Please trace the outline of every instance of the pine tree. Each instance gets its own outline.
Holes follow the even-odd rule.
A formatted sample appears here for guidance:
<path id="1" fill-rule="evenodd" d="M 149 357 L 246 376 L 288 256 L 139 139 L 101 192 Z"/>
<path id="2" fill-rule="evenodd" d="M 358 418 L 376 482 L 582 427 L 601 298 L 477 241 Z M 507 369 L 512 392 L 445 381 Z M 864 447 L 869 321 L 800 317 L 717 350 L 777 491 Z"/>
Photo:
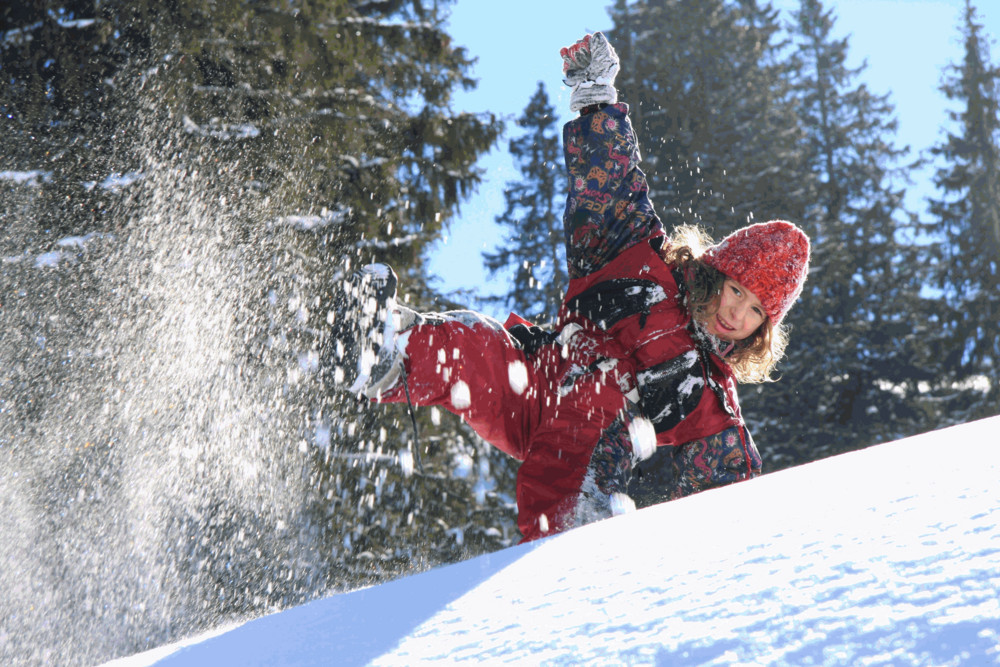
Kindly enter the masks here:
<path id="1" fill-rule="evenodd" d="M 795 121 L 777 16 L 767 3 L 710 0 L 696 3 L 678 0 L 643 0 L 632 3 L 619 2 L 612 11 L 614 26 L 608 37 L 619 48 L 623 65 L 618 81 L 622 99 L 631 104 L 634 123 L 643 152 L 643 168 L 649 178 L 651 196 L 666 227 L 697 222 L 718 238 L 751 221 L 802 217 L 805 198 L 800 182 L 805 174 L 799 127 Z"/>
<path id="2" fill-rule="evenodd" d="M 691 3 L 666 0 L 616 4 L 614 40 L 622 56 L 621 90 L 632 106 L 654 199 L 667 226 L 698 221 L 717 237 L 751 221 L 785 218 L 803 225 L 813 240 L 813 265 L 804 295 L 790 313 L 791 343 L 777 383 L 744 390 L 745 414 L 767 452 L 772 469 L 919 430 L 928 423 L 917 398 L 919 382 L 930 376 L 920 363 L 926 359 L 923 324 L 912 324 L 913 312 L 926 313 L 927 303 L 920 300 L 914 248 L 904 243 L 908 214 L 902 206 L 904 176 L 897 166 L 905 153 L 891 143 L 895 126 L 888 98 L 875 95 L 855 81 L 860 71 L 846 68 L 847 41 L 831 39 L 832 15 L 817 1 L 804 0 L 788 33 L 782 32 L 771 4 L 752 0 Z"/>
<path id="3" fill-rule="evenodd" d="M 717 239 L 748 223 L 777 218 L 801 222 L 814 205 L 817 178 L 811 170 L 805 129 L 797 116 L 793 87 L 794 63 L 785 56 L 785 38 L 781 33 L 776 13 L 767 3 L 714 1 L 694 3 L 675 0 L 648 0 L 631 3 L 619 2 L 611 13 L 616 25 L 610 37 L 621 55 L 622 69 L 618 79 L 622 98 L 630 104 L 654 203 L 666 227 L 696 223 L 706 228 Z M 772 400 L 762 400 L 752 386 L 743 389 L 744 414 L 768 458 L 769 466 L 796 456 L 787 447 L 802 440 L 774 427 L 780 420 L 769 416 L 794 410 L 798 399 L 778 405 Z M 802 360 L 805 364 L 824 352 L 817 349 Z"/>
<path id="4" fill-rule="evenodd" d="M 793 332 L 780 383 L 763 387 L 754 401 L 767 423 L 767 440 L 782 443 L 781 464 L 807 460 L 922 431 L 927 424 L 914 405 L 919 402 L 918 382 L 928 376 L 917 360 L 926 326 L 913 316 L 922 310 L 914 249 L 901 244 L 907 214 L 902 205 L 904 176 L 898 164 L 906 153 L 892 144 L 895 122 L 889 97 L 876 95 L 856 81 L 864 68 L 847 68 L 848 40 L 833 38 L 834 16 L 819 0 L 803 0 L 793 16 L 791 32 L 796 49 L 793 67 L 799 123 L 806 131 L 810 205 L 800 222 L 814 243 L 810 271 L 802 297 L 787 318 Z"/>
<path id="5" fill-rule="evenodd" d="M 506 296 L 495 298 L 529 320 L 542 324 L 554 320 L 568 283 L 561 216 L 566 187 L 555 110 L 550 103 L 541 81 L 517 123 L 524 133 L 510 141 L 509 149 L 523 178 L 507 184 L 505 191 L 506 209 L 495 221 L 507 231 L 507 241 L 494 253 L 484 253 L 485 263 L 492 275 L 507 271 L 513 271 L 512 287 Z"/>
<path id="6" fill-rule="evenodd" d="M 198 143 L 211 149 L 213 159 L 230 164 L 225 177 L 244 179 L 259 215 L 319 214 L 337 225 L 337 239 L 353 248 L 361 238 L 396 239 L 380 250 L 393 261 L 419 265 L 423 249 L 466 194 L 479 182 L 474 159 L 495 141 L 500 126 L 492 117 L 452 113 L 448 107 L 453 87 L 473 85 L 465 73 L 472 61 L 442 30 L 443 10 L 425 0 L 374 2 L 353 0 L 301 3 L 181 0 L 169 3 L 115 0 L 99 3 L 46 0 L 35 3 L 14 3 L 0 10 L 4 75 L 0 88 L 6 128 L 2 138 L 5 155 L 15 155 L 22 168 L 53 172 L 46 182 L 74 189 L 59 196 L 90 209 L 79 183 L 101 182 L 112 168 L 148 166 L 151 151 L 159 157 Z"/>
<path id="7" fill-rule="evenodd" d="M 427 0 L 288 2 L 109 0 L 82 2 L 4 3 L 0 36 L 0 150 L 12 168 L 37 178 L 0 181 L 0 257 L 0 287 L 5 333 L 0 342 L 1 442 L 18 441 L 18 448 L 0 447 L 0 466 L 35 481 L 46 493 L 26 503 L 48 532 L 37 539 L 39 578 L 64 581 L 52 604 L 78 611 L 95 589 L 108 601 L 50 640 L 87 647 L 78 659 L 94 663 L 218 623 L 226 616 L 247 615 L 510 544 L 514 502 L 497 492 L 496 478 L 507 474 L 457 420 L 421 416 L 420 450 L 413 444 L 407 413 L 332 394 L 314 367 L 329 315 L 324 301 L 349 269 L 373 259 L 393 262 L 402 277 L 402 294 L 419 308 L 432 297 L 422 278 L 423 251 L 478 180 L 477 158 L 493 144 L 502 127 L 492 116 L 453 113 L 452 90 L 471 85 L 468 54 L 444 32 L 444 2 Z M 112 570 L 118 557 L 141 575 L 94 582 L 94 573 Z M 101 499 L 98 518 L 76 498 L 83 488 Z M 11 631 L 44 625 L 24 607 Z M 464 478 L 451 474 L 458 461 L 474 460 Z M 40 640 L 22 649 L 43 655 L 48 646 Z M 129 514 L 140 495 L 144 504 L 139 518 Z M 171 591 L 167 597 L 144 598 L 153 589 Z M 250 491 L 237 481 L 244 473 L 253 478 Z M 90 554 L 107 561 L 88 569 Z M 422 461 L 410 475 L 408 456 Z"/>
<path id="8" fill-rule="evenodd" d="M 7 169 L 38 174 L 31 197 L 57 203 L 61 214 L 25 231 L 42 243 L 55 241 L 60 235 L 96 227 L 94 212 L 110 205 L 105 189 L 87 184 L 100 183 L 110 174 L 109 159 L 118 153 L 123 127 L 134 111 L 121 102 L 116 75 L 123 69 L 116 23 L 101 13 L 98 2 L 4 2 L 0 12 L 0 147 Z"/>
<path id="9" fill-rule="evenodd" d="M 949 68 L 940 90 L 959 108 L 949 113 L 954 126 L 932 151 L 942 165 L 933 179 L 942 196 L 930 202 L 931 234 L 941 241 L 932 247 L 934 284 L 945 296 L 933 323 L 944 332 L 941 355 L 945 360 L 941 383 L 935 383 L 936 394 L 943 403 L 944 419 L 954 423 L 995 414 L 1000 404 L 1000 98 L 1000 70 L 991 63 L 988 41 L 973 4 L 967 0 L 961 29 L 964 45 L 964 61 Z"/>

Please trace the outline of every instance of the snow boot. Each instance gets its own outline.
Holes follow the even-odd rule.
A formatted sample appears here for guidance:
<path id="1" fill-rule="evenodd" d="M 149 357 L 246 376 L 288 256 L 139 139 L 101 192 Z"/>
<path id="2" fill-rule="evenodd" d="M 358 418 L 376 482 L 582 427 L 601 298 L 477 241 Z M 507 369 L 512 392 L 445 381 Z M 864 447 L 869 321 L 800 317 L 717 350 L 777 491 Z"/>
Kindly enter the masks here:
<path id="1" fill-rule="evenodd" d="M 359 269 L 345 279 L 342 288 L 337 293 L 334 310 L 328 317 L 328 323 L 332 325 L 323 353 L 322 367 L 337 388 L 357 394 L 367 394 L 366 390 L 374 381 L 380 386 L 392 384 L 380 382 L 389 379 L 384 376 L 393 370 L 396 335 L 399 330 L 400 315 L 397 311 L 396 294 L 398 279 L 392 268 L 385 264 L 370 264 Z"/>
<path id="2" fill-rule="evenodd" d="M 618 55 L 602 33 L 599 32 L 586 36 L 571 46 L 561 49 L 560 54 L 563 59 L 564 83 L 572 88 L 570 103 L 570 109 L 575 112 L 592 105 L 604 103 L 611 104 L 617 102 L 617 92 L 614 86 L 614 82 L 620 67 Z"/>

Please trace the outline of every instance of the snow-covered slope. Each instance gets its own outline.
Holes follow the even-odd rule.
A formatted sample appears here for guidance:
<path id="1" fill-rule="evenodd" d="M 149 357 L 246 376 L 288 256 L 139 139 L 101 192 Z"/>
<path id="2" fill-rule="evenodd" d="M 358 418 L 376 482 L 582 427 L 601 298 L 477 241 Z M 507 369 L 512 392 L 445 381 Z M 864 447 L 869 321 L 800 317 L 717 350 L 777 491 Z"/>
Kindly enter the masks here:
<path id="1" fill-rule="evenodd" d="M 605 521 L 557 536 L 375 587 L 324 599 L 250 622 L 213 637 L 133 656 L 115 664 L 210 665 L 402 665 L 467 662 L 528 664 L 799 665 L 1000 665 L 1000 417 L 874 447 Z"/>

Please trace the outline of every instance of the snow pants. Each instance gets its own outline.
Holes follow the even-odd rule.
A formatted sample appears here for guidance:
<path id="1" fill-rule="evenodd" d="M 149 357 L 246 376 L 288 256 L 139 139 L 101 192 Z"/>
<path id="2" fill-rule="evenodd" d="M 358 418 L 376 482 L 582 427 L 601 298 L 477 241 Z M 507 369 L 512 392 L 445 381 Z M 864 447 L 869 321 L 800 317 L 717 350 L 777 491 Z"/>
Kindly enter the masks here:
<path id="1" fill-rule="evenodd" d="M 628 396 L 635 395 L 635 373 L 627 361 L 617 360 L 600 337 L 570 324 L 557 339 L 528 355 L 499 322 L 467 310 L 442 314 L 436 323 L 421 324 L 407 331 L 405 371 L 411 401 L 416 405 L 442 407 L 463 418 L 484 440 L 520 461 L 517 483 L 518 525 L 526 541 L 612 515 L 611 494 L 624 492 L 631 472 L 629 424 L 638 411 Z M 402 385 L 381 396 L 382 402 L 401 402 L 407 400 Z"/>

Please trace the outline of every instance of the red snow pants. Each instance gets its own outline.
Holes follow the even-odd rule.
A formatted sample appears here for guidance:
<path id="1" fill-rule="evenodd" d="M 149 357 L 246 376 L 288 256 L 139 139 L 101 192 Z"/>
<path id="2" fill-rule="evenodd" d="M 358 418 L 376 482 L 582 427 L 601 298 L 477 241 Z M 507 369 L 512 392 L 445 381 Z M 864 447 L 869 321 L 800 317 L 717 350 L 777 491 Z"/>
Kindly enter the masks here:
<path id="1" fill-rule="evenodd" d="M 579 519 L 578 503 L 594 450 L 606 429 L 614 423 L 620 425 L 628 419 L 628 395 L 635 387 L 635 372 L 628 361 L 622 361 L 599 332 L 578 330 L 528 356 L 498 321 L 470 312 L 445 313 L 443 323 L 418 325 L 407 332 L 405 372 L 412 402 L 419 406 L 440 406 L 463 418 L 485 440 L 521 462 L 517 480 L 518 525 L 526 541 L 561 531 L 594 518 Z M 407 399 L 401 385 L 381 397 L 382 402 L 403 402 Z"/>

